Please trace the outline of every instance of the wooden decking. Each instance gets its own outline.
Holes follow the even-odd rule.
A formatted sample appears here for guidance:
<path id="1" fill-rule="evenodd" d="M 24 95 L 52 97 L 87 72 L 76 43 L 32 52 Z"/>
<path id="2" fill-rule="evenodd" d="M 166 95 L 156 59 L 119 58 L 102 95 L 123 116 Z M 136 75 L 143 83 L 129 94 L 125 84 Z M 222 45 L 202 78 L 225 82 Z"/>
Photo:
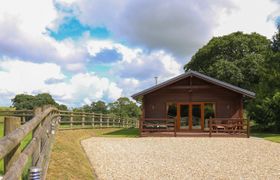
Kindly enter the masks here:
<path id="1" fill-rule="evenodd" d="M 178 132 L 177 131 L 176 136 L 174 136 L 174 133 L 172 132 L 142 132 L 141 135 L 141 137 L 205 137 L 209 137 L 209 132 Z M 238 134 L 220 133 L 215 133 L 210 136 L 212 137 L 247 137 L 247 134 L 243 133 Z"/>
<path id="2" fill-rule="evenodd" d="M 211 118 L 209 121 L 209 130 L 201 130 L 191 131 L 193 130 L 185 131 L 178 131 L 176 124 L 176 120 L 168 119 L 154 119 L 148 118 L 141 121 L 140 126 L 140 136 L 143 137 L 172 137 L 170 136 L 179 137 L 250 137 L 249 124 L 249 120 L 245 120 L 240 118 Z"/>

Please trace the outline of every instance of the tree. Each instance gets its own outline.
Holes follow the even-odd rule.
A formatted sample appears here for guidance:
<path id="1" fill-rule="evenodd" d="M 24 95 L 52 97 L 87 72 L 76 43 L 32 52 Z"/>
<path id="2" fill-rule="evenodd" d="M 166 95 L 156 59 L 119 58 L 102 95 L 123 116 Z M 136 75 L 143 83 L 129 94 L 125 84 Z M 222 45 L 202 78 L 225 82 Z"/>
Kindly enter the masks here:
<path id="1" fill-rule="evenodd" d="M 280 25 L 278 24 L 277 28 L 277 32 L 275 34 L 272 38 L 271 49 L 275 52 L 280 52 Z"/>
<path id="2" fill-rule="evenodd" d="M 208 71 L 208 75 L 212 77 L 216 77 L 218 79 L 226 79 L 227 81 L 228 82 L 232 84 L 238 85 L 242 84 L 244 77 L 240 69 L 232 62 L 224 60 L 218 60 L 211 66 L 210 66 Z"/>
<path id="3" fill-rule="evenodd" d="M 55 101 L 50 94 L 46 93 L 41 93 L 43 94 L 37 94 L 34 98 L 34 99 L 33 103 L 35 107 L 40 107 L 44 105 L 51 105 L 58 106 L 58 105 Z"/>
<path id="4" fill-rule="evenodd" d="M 191 61 L 185 65 L 184 69 L 186 70 L 190 69 L 198 71 L 210 76 L 256 92 L 256 98 L 249 102 L 249 103 L 245 101 L 245 107 L 248 116 L 252 119 L 263 129 L 277 130 L 280 131 L 280 68 L 280 27 L 279 25 L 277 31 L 271 41 L 265 37 L 256 33 L 246 34 L 239 32 L 234 33 L 220 37 L 214 37 L 192 57 Z"/>
<path id="5" fill-rule="evenodd" d="M 116 99 L 118 100 L 112 103 L 109 103 L 108 108 L 109 106 L 109 111 L 114 114 L 117 115 L 122 118 L 127 117 L 139 117 L 141 113 L 140 109 L 137 105 L 137 104 L 130 100 L 126 97 L 122 97 L 118 99 Z"/>
<path id="6" fill-rule="evenodd" d="M 35 107 L 39 107 L 45 105 L 51 105 L 55 106 L 59 109 L 63 110 L 67 110 L 67 106 L 65 105 L 60 105 L 57 103 L 55 101 L 50 94 L 46 93 L 42 93 L 34 96 L 33 95 L 23 94 L 19 94 L 17 95 L 11 100 L 14 108 L 15 107 L 18 110 L 26 109 L 31 110 L 35 108 Z"/>
<path id="7" fill-rule="evenodd" d="M 186 64 L 184 68 L 186 71 L 190 69 L 198 71 L 202 73 L 213 77 L 233 84 L 250 90 L 254 90 L 256 84 L 258 84 L 263 74 L 262 68 L 267 55 L 270 49 L 270 41 L 265 37 L 259 34 L 255 33 L 249 34 L 245 34 L 241 32 L 236 32 L 231 34 L 220 37 L 214 37 L 193 56 L 190 62 Z"/>
<path id="8" fill-rule="evenodd" d="M 59 104 L 61 105 L 58 105 L 58 109 L 60 110 L 67 111 L 68 109 L 69 108 L 65 105 L 63 104 Z"/>
<path id="9" fill-rule="evenodd" d="M 100 101 L 94 102 L 93 101 L 91 105 L 92 111 L 93 112 L 106 114 L 108 112 L 106 103 L 102 101 L 98 100 Z"/>
<path id="10" fill-rule="evenodd" d="M 263 68 L 264 72 L 260 83 L 257 89 L 257 96 L 253 102 L 249 104 L 248 109 L 248 115 L 254 119 L 259 125 L 263 129 L 274 130 L 280 132 L 280 115 L 279 111 L 280 107 L 280 61 L 280 30 L 278 25 L 278 29 L 277 33 L 273 36 L 271 44 L 271 49 L 268 53 L 267 59 Z"/>
<path id="11" fill-rule="evenodd" d="M 11 101 L 12 101 L 13 107 L 14 107 L 18 110 L 25 109 L 33 109 L 34 107 L 34 101 L 35 97 L 31 95 L 23 94 L 19 94 L 15 96 Z"/>

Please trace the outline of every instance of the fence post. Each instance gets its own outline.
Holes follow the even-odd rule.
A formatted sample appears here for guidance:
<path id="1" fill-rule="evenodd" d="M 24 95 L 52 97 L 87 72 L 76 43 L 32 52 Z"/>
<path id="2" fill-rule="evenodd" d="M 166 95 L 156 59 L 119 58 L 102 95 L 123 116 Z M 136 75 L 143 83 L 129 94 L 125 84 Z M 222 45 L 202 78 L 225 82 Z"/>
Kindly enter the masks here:
<path id="1" fill-rule="evenodd" d="M 70 115 L 70 127 L 72 130 L 73 124 L 73 112 L 71 112 Z"/>
<path id="2" fill-rule="evenodd" d="M 247 138 L 251 137 L 250 136 L 250 121 L 251 120 L 247 119 Z"/>
<path id="3" fill-rule="evenodd" d="M 92 115 L 92 127 L 94 127 L 94 121 L 95 117 L 94 116 L 94 112 Z"/>
<path id="4" fill-rule="evenodd" d="M 41 151 L 41 140 L 39 137 L 38 142 L 38 144 L 36 150 L 33 152 L 32 157 L 32 165 L 35 166 L 36 166 L 37 161 L 39 157 L 39 155 Z M 34 113 L 34 117 L 40 115 L 42 113 L 42 109 L 41 107 L 37 107 L 33 109 Z M 36 135 L 40 132 L 38 132 L 40 129 L 41 123 L 35 128 L 34 129 L 32 133 L 32 137 L 36 137 Z"/>
<path id="5" fill-rule="evenodd" d="M 109 126 L 109 119 L 111 118 L 107 117 L 107 129 Z"/>
<path id="6" fill-rule="evenodd" d="M 9 134 L 19 127 L 20 127 L 21 123 L 21 119 L 18 117 L 5 117 L 4 122 L 4 134 L 5 136 Z M 11 166 L 18 158 L 20 154 L 21 150 L 20 149 L 20 144 L 18 144 L 11 152 L 4 157 L 4 172 L 7 172 L 8 170 Z"/>
<path id="7" fill-rule="evenodd" d="M 209 122 L 210 120 L 209 127 L 209 137 L 212 137 L 212 118 L 210 116 Z"/>
<path id="8" fill-rule="evenodd" d="M 102 114 L 100 114 L 100 125 L 98 126 L 103 127 L 102 118 Z"/>
<path id="9" fill-rule="evenodd" d="M 25 124 L 26 120 L 25 112 L 23 112 L 22 119 L 21 123 L 22 121 L 22 124 Z"/>
<path id="10" fill-rule="evenodd" d="M 82 112 L 82 127 L 84 127 L 85 123 L 85 112 Z"/>
<path id="11" fill-rule="evenodd" d="M 112 127 L 115 127 L 115 118 L 114 116 L 112 120 L 113 122 L 112 123 Z"/>

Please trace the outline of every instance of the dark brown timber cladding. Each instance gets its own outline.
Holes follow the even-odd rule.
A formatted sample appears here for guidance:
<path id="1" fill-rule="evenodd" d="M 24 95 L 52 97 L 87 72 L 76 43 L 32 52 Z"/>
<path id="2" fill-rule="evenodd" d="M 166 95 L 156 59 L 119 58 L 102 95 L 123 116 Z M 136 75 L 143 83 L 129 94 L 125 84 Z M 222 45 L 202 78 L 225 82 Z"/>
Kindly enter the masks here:
<path id="1" fill-rule="evenodd" d="M 166 118 L 166 107 L 167 103 L 175 103 L 204 102 L 208 102 L 215 103 L 216 107 L 216 117 L 228 117 L 226 118 L 234 117 L 238 117 L 241 115 L 242 109 L 241 105 L 242 95 L 233 91 L 227 89 L 210 83 L 198 78 L 194 77 L 188 77 L 184 79 L 162 88 L 153 92 L 147 94 L 143 97 L 145 102 L 144 104 L 145 118 Z"/>

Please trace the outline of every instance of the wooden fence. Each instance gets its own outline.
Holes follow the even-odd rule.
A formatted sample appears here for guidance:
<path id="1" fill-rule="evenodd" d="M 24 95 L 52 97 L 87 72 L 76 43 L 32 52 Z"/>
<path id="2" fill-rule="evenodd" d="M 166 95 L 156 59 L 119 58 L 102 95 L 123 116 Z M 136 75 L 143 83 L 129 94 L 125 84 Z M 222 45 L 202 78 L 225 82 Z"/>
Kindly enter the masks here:
<path id="1" fill-rule="evenodd" d="M 30 120 L 34 115 L 34 111 L 32 110 L 0 110 L 0 116 L 9 117 L 9 116 L 20 117 L 21 120 L 21 124 L 24 124 L 25 122 Z M 1 121 L 0 123 L 2 123 Z"/>
<path id="2" fill-rule="evenodd" d="M 141 121 L 140 132 L 141 136 L 148 136 L 156 133 L 165 132 L 173 132 L 175 137 L 177 136 L 176 131 L 177 127 L 176 120 L 175 118 L 145 118 Z"/>
<path id="3" fill-rule="evenodd" d="M 86 128 L 98 128 L 119 127 L 123 127 L 127 128 L 132 127 L 138 127 L 138 123 L 139 123 L 137 118 L 123 118 L 113 115 L 104 114 L 96 113 L 75 112 L 72 111 L 60 111 L 61 120 L 60 121 L 60 129 L 65 129 Z"/>
<path id="4" fill-rule="evenodd" d="M 51 149 L 54 139 L 54 135 L 57 128 L 58 123 L 59 119 L 59 113 L 57 109 L 49 106 L 45 106 L 42 108 L 37 108 L 34 112 L 34 116 L 32 119 L 20 126 L 20 118 L 14 117 L 6 117 L 4 122 L 5 136 L 0 139 L 0 158 L 3 159 L 4 157 L 4 168 L 5 170 L 3 178 L 4 179 L 12 180 L 21 178 L 24 169 L 28 163 L 31 158 L 32 166 L 34 166 L 42 169 L 42 178 L 44 179 L 47 171 Z M 32 136 L 31 140 L 23 150 L 21 149 L 20 145 L 23 141 L 31 132 Z M 13 126 L 15 125 L 17 118 L 19 123 L 19 127 Z M 13 127 L 8 130 L 7 131 L 8 127 Z"/>
<path id="5" fill-rule="evenodd" d="M 37 108 L 33 111 L 27 110 L 18 110 L 0 111 L 0 116 L 5 116 L 4 126 L 5 132 L 4 137 L 0 139 L 0 159 L 4 159 L 4 168 L 5 170 L 3 178 L 8 180 L 21 179 L 24 170 L 30 161 L 32 161 L 32 166 L 40 168 L 42 171 L 42 179 L 45 179 L 52 147 L 56 130 L 61 129 L 69 129 L 92 128 L 123 127 L 129 128 L 130 127 L 138 127 L 138 120 L 135 118 L 122 118 L 112 115 L 107 115 L 95 113 L 76 112 L 68 111 L 62 111 L 50 106 L 45 106 L 41 108 Z M 30 133 L 32 136 L 26 147 L 22 151 L 20 145 Z"/>

